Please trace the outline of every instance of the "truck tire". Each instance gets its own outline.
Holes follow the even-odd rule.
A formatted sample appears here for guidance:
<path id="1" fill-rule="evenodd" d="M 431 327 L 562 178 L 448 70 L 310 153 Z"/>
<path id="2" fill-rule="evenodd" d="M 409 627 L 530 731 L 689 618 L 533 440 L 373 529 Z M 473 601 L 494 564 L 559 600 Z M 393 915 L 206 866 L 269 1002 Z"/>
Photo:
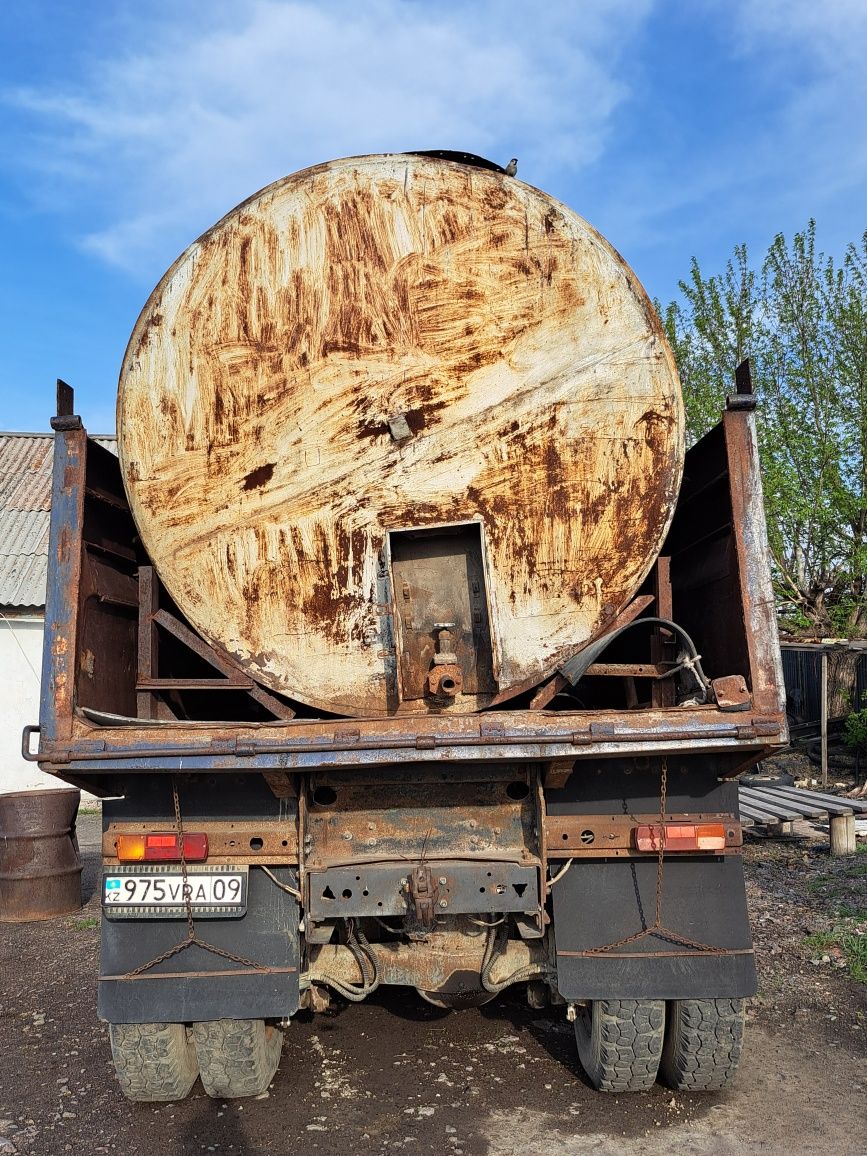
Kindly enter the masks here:
<path id="1" fill-rule="evenodd" d="M 727 1087 L 733 1078 L 741 1055 L 744 1030 L 744 999 L 717 998 L 709 999 L 675 1000 L 669 1002 L 665 1045 L 660 1065 L 660 1078 L 671 1088 L 683 1091 L 711 1091 Z"/>
<path id="2" fill-rule="evenodd" d="M 605 1092 L 634 1092 L 650 1089 L 655 1082 L 663 1048 L 665 1025 L 665 1000 L 593 1000 L 588 1008 L 579 1008 L 574 1026 L 580 1061 L 593 1087 Z"/>
<path id="3" fill-rule="evenodd" d="M 109 1024 L 109 1034 L 114 1065 L 124 1096 L 133 1101 L 173 1101 L 183 1099 L 190 1092 L 198 1073 L 196 1055 L 188 1029 L 181 1023 L 142 1023 L 138 1024 Z"/>
<path id="4" fill-rule="evenodd" d="M 266 1091 L 277 1069 L 284 1038 L 280 1030 L 258 1019 L 224 1020 L 200 1022 L 193 1025 L 193 1037 L 202 1083 L 208 1095 L 217 1098 L 233 1098 L 258 1095 Z"/>

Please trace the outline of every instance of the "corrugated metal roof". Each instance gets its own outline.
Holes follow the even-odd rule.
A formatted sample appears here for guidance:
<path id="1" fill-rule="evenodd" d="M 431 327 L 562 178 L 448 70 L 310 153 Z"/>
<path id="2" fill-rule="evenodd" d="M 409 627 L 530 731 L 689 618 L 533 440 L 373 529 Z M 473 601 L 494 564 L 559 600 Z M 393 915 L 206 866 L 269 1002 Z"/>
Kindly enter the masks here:
<path id="1" fill-rule="evenodd" d="M 45 603 L 53 448 L 53 434 L 0 433 L 0 606 L 18 609 L 43 607 Z M 112 452 L 116 452 L 116 438 L 103 436 L 93 439 Z"/>

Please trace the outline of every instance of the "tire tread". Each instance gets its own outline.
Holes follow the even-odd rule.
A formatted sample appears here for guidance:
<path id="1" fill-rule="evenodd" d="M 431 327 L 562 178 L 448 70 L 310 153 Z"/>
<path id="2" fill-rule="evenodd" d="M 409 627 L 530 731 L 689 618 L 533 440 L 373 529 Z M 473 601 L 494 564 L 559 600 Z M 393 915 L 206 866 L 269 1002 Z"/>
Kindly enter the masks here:
<path id="1" fill-rule="evenodd" d="M 185 1025 L 180 1023 L 142 1023 L 138 1024 L 108 1024 L 112 1055 L 117 1076 L 124 1095 L 132 1101 L 144 1102 L 181 1100 L 190 1092 L 198 1074 L 196 1054 Z"/>
<path id="2" fill-rule="evenodd" d="M 674 1001 L 669 1004 L 666 1040 L 660 1067 L 660 1077 L 669 1086 L 680 1091 L 704 1091 L 721 1090 L 730 1084 L 736 1072 L 741 1055 L 744 1031 L 744 1000 L 735 998 L 712 998 Z"/>
<path id="3" fill-rule="evenodd" d="M 258 1095 L 266 1091 L 274 1076 L 279 1062 L 283 1040 L 282 1031 L 264 1022 L 264 1020 L 220 1020 L 193 1024 L 193 1037 L 202 1083 L 208 1095 L 217 1098 L 234 1098 Z"/>
<path id="4" fill-rule="evenodd" d="M 661 1000 L 598 1000 L 591 1005 L 589 1026 L 576 1020 L 575 1028 L 580 1060 L 589 1079 L 597 1090 L 609 1092 L 630 1092 L 648 1090 L 655 1082 L 663 1046 L 665 1026 L 665 1003 Z"/>

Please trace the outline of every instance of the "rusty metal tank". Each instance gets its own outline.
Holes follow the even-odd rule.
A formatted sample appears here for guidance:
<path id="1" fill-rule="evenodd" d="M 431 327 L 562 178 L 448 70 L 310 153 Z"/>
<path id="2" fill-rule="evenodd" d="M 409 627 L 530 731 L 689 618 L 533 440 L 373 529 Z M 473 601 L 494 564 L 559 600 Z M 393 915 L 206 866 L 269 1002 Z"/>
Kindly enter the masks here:
<path id="1" fill-rule="evenodd" d="M 81 908 L 81 864 L 75 832 L 75 820 L 80 800 L 79 789 L 46 789 L 0 794 L 0 922 L 20 922 L 45 919 Z"/>
<path id="2" fill-rule="evenodd" d="M 135 326 L 121 370 L 118 401 L 119 450 L 126 491 L 145 547 L 171 596 L 203 637 L 264 685 L 318 709 L 361 717 L 420 711 L 473 712 L 539 682 L 616 616 L 649 572 L 670 524 L 683 464 L 683 409 L 674 361 L 650 301 L 626 263 L 585 220 L 546 194 L 493 168 L 411 153 L 343 159 L 278 180 L 236 208 L 186 250 L 157 285 Z"/>

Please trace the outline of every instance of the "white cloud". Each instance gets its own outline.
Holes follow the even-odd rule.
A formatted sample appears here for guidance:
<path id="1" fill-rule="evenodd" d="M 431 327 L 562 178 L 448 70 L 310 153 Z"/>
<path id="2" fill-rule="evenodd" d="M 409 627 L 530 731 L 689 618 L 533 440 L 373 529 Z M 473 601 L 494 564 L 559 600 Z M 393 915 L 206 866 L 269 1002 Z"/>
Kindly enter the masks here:
<path id="1" fill-rule="evenodd" d="M 813 0 L 739 0 L 723 7 L 732 20 L 737 48 L 757 63 L 779 85 L 781 105 L 779 116 L 763 135 L 765 164 L 786 171 L 795 189 L 809 190 L 818 203 L 867 180 L 867 70 L 863 64 L 867 39 L 867 4 L 862 0 L 825 0 L 820 5 Z"/>
<path id="2" fill-rule="evenodd" d="M 86 77 L 74 90 L 20 89 L 11 98 L 32 117 L 40 135 L 31 158 L 46 202 L 61 194 L 92 221 L 79 243 L 109 262 L 149 277 L 157 273 L 176 250 L 255 189 L 299 167 L 346 154 L 438 147 L 473 150 L 503 162 L 517 153 L 524 178 L 541 185 L 552 171 L 588 166 L 602 151 L 613 112 L 628 93 L 616 66 L 649 13 L 651 0 L 556 0 L 534 7 L 521 0 L 481 0 L 459 4 L 398 0 L 332 0 L 247 0 L 203 13 L 203 5 L 142 8 L 112 52 L 90 61 Z"/>
<path id="3" fill-rule="evenodd" d="M 867 6 L 863 0 L 825 0 L 820 4 L 813 0 L 737 0 L 733 6 L 730 1 L 725 6 L 736 14 L 739 37 L 744 47 L 765 52 L 786 51 L 793 48 L 812 58 L 826 70 L 838 73 L 852 69 L 863 75 L 864 50 L 867 43 Z"/>
<path id="4" fill-rule="evenodd" d="M 669 140 L 657 133 L 646 149 L 636 149 L 625 159 L 599 224 L 627 254 L 646 255 L 646 267 L 652 270 L 676 252 L 679 264 L 671 263 L 660 293 L 672 294 L 677 277 L 687 274 L 689 254 L 717 264 L 726 259 L 733 245 L 745 240 L 758 260 L 778 230 L 790 235 L 816 217 L 822 246 L 837 253 L 867 227 L 867 71 L 862 60 L 867 39 L 867 0 L 699 0 L 689 17 L 702 28 L 682 40 L 687 75 L 694 75 L 690 104 L 675 105 L 678 131 Z M 708 82 L 704 82 L 700 66 L 703 53 L 708 59 Z M 649 189 L 650 196 L 634 197 L 633 189 Z M 656 24 L 662 37 L 668 30 Z"/>

